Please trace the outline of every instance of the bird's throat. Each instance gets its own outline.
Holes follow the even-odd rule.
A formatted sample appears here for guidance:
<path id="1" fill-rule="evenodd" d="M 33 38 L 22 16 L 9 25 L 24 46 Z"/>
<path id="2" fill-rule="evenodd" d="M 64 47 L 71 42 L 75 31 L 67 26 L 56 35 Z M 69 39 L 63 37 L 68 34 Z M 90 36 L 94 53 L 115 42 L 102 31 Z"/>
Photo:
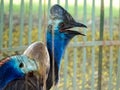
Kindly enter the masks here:
<path id="1" fill-rule="evenodd" d="M 61 60 L 64 53 L 67 45 L 69 41 L 70 40 L 66 40 L 65 38 L 65 40 L 61 38 L 60 37 L 55 35 L 54 37 L 54 41 L 52 38 L 52 35 L 49 33 L 47 33 L 47 46 L 49 54 L 51 59 L 55 59 L 54 60 L 57 65 L 59 70 L 60 66 Z M 52 42 L 53 41 L 55 42 Z"/>

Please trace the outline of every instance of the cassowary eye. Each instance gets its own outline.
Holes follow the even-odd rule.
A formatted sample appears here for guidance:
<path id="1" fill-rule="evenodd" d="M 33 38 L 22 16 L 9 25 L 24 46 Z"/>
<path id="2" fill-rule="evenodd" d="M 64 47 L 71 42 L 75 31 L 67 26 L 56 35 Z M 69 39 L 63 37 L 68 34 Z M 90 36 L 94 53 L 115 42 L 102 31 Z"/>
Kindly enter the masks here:
<path id="1" fill-rule="evenodd" d="M 64 22 L 60 23 L 60 27 L 64 27 L 64 23 L 62 23 Z"/>
<path id="2" fill-rule="evenodd" d="M 20 68 L 23 68 L 24 66 L 23 62 L 22 64 L 21 62 L 19 65 Z"/>

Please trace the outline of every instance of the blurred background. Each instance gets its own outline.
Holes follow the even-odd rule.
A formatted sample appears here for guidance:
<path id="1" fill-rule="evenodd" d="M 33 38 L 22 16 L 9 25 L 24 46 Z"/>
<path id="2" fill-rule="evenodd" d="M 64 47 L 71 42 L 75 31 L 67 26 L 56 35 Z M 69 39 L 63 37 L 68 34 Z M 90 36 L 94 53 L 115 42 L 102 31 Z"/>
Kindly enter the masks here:
<path id="1" fill-rule="evenodd" d="M 45 42 L 45 34 L 47 26 L 47 22 L 49 18 L 49 11 L 51 6 L 55 4 L 59 4 L 63 7 L 73 16 L 76 21 L 83 23 L 88 27 L 87 29 L 83 29 L 75 28 L 75 29 L 80 31 L 87 35 L 85 36 L 78 36 L 73 39 L 70 43 L 66 51 L 63 59 L 61 65 L 60 77 L 60 81 L 58 85 L 57 90 L 120 90 L 120 34 L 120 0 L 0 0 L 0 59 L 4 58 L 5 57 L 17 54 L 21 54 L 28 46 L 30 44 L 33 42 L 37 41 L 41 41 Z"/>

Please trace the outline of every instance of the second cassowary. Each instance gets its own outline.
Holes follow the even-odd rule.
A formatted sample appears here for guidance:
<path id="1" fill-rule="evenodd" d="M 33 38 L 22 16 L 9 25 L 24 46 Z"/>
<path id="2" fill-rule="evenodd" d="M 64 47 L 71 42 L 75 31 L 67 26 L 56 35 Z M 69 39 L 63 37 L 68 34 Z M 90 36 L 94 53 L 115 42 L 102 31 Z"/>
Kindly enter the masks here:
<path id="1" fill-rule="evenodd" d="M 7 86 L 8 83 L 12 81 L 18 79 L 16 80 L 23 78 L 24 78 L 25 74 L 26 74 L 33 71 L 37 71 L 37 66 L 35 61 L 29 59 L 27 56 L 23 55 L 19 55 L 17 56 L 12 56 L 4 59 L 0 61 L 0 90 L 3 90 L 5 86 Z"/>
<path id="2" fill-rule="evenodd" d="M 29 58 L 38 63 L 37 68 L 38 68 L 37 72 L 34 72 L 34 71 L 26 75 L 23 79 L 15 80 L 9 83 L 4 90 L 45 90 L 46 86 L 45 85 L 47 77 L 49 72 L 50 62 L 47 48 L 46 47 L 43 43 L 39 42 L 36 42 L 32 44 L 24 51 L 23 55 L 27 56 Z"/>

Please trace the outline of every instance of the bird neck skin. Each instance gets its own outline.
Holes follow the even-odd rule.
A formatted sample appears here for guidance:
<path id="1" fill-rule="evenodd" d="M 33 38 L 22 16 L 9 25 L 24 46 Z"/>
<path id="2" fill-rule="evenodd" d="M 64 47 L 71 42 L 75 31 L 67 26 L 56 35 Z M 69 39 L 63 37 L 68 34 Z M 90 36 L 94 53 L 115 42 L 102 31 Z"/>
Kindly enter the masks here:
<path id="1" fill-rule="evenodd" d="M 48 26 L 47 34 L 46 37 L 46 41 L 49 54 L 50 58 L 50 69 L 49 74 L 47 79 L 46 84 L 47 89 L 45 90 L 50 90 L 50 89 L 54 83 L 56 85 L 58 83 L 59 79 L 59 75 L 60 67 L 61 59 L 65 51 L 67 45 L 73 36 L 74 35 L 70 35 L 63 33 L 60 32 L 58 27 L 55 27 L 54 30 L 54 35 L 52 35 L 52 29 Z M 54 82 L 52 77 L 52 75 L 53 77 L 53 72 L 55 76 L 54 77 Z M 54 63 L 54 69 L 51 67 L 53 67 L 53 61 Z M 54 57 L 53 55 L 54 52 Z M 53 46 L 53 50 L 52 48 Z M 54 73 L 53 71 L 54 70 Z"/>
<path id="2" fill-rule="evenodd" d="M 60 33 L 59 30 L 54 30 L 54 42 L 52 42 L 53 38 L 53 37 L 50 30 L 48 30 L 47 33 L 46 37 L 47 35 L 47 46 L 50 56 L 51 60 L 53 58 L 52 55 L 53 57 L 52 53 L 53 53 L 52 51 L 54 50 L 54 58 L 55 62 L 57 64 L 58 70 L 60 67 L 61 59 L 65 51 L 66 47 L 69 42 L 71 38 L 67 38 L 64 34 Z M 52 45 L 55 45 L 53 47 L 55 48 L 53 49 L 52 50 Z"/>
<path id="3" fill-rule="evenodd" d="M 12 68 L 10 68 L 14 66 L 14 62 L 10 60 L 8 61 L 1 66 L 0 67 L 0 72 L 3 72 L 1 73 L 0 74 L 0 90 L 4 88 L 9 82 L 17 78 L 17 77 L 21 77 L 24 75 L 22 73 L 18 73 L 17 71 Z"/>

